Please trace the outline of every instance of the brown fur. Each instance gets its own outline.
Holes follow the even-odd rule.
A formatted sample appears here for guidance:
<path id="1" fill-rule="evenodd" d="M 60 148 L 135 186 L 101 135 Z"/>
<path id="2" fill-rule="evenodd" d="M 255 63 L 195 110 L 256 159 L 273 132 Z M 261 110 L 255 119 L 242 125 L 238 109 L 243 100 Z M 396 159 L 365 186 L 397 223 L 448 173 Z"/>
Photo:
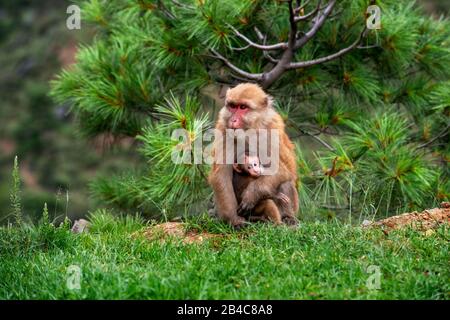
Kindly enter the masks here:
<path id="1" fill-rule="evenodd" d="M 237 86 L 227 91 L 225 105 L 219 113 L 215 128 L 225 133 L 231 113 L 225 106 L 230 102 L 247 104 L 251 110 L 243 117 L 244 123 L 243 129 L 275 129 L 279 131 L 280 137 L 279 154 L 280 152 L 279 171 L 273 175 L 262 176 L 249 182 L 247 188 L 239 195 L 243 198 L 238 202 L 233 186 L 233 168 L 231 164 L 219 164 L 216 157 L 208 180 L 214 192 L 216 209 L 219 216 L 234 226 L 240 226 L 246 221 L 237 213 L 254 209 L 261 200 L 272 198 L 277 192 L 278 187 L 283 183 L 289 181 L 293 183 L 295 193 L 290 191 L 292 210 L 282 210 L 283 219 L 290 223 L 295 220 L 294 214 L 298 211 L 298 196 L 294 186 L 297 180 L 297 167 L 294 146 L 285 132 L 285 126 L 281 116 L 272 108 L 272 100 L 258 85 L 246 83 Z"/>
<path id="2" fill-rule="evenodd" d="M 255 207 L 252 213 L 248 218 L 252 221 L 271 221 L 276 224 L 280 224 L 282 220 L 281 216 L 295 216 L 295 199 L 297 199 L 297 193 L 295 185 L 292 181 L 286 181 L 277 188 L 277 192 L 271 199 L 262 199 Z M 245 161 L 243 164 L 237 164 L 237 157 L 233 166 L 233 187 L 238 204 L 242 202 L 242 193 L 244 192 L 251 181 L 260 177 L 258 174 L 262 173 L 263 168 L 258 157 L 254 155 L 248 155 L 246 152 Z"/>
<path id="3" fill-rule="evenodd" d="M 274 203 L 273 199 L 263 199 L 254 207 L 253 213 L 261 220 L 268 220 L 272 221 L 276 224 L 281 224 L 281 215 L 277 205 Z M 233 172 L 233 188 L 236 196 L 237 204 L 241 203 L 242 199 L 242 195 L 251 181 L 260 178 L 258 177 L 254 177 L 249 174 L 247 169 L 245 165 L 239 165 L 240 171 L 237 171 Z M 255 218 L 254 214 L 249 217 Z"/>

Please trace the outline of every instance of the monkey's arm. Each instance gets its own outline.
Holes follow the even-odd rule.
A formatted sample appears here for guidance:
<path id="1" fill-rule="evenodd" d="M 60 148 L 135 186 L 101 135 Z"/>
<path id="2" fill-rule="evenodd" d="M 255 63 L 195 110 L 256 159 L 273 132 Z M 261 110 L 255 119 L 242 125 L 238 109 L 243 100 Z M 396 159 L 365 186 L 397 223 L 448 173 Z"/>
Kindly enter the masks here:
<path id="1" fill-rule="evenodd" d="M 250 182 L 246 189 L 243 193 L 241 202 L 238 209 L 238 213 L 248 211 L 252 209 L 262 200 L 267 199 L 274 198 L 278 192 L 277 190 L 281 183 L 288 181 L 290 177 L 287 170 L 283 167 L 282 169 L 280 166 L 280 173 L 273 175 L 262 176 Z"/>

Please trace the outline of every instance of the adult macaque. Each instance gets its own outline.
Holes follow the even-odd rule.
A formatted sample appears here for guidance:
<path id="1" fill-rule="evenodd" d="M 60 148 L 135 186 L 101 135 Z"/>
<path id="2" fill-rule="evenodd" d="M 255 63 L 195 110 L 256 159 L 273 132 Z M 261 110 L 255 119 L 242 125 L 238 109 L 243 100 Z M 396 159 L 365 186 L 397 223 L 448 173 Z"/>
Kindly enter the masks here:
<path id="1" fill-rule="evenodd" d="M 279 165 L 276 173 L 269 175 L 263 175 L 249 183 L 246 189 L 242 194 L 242 200 L 239 205 L 233 187 L 233 164 L 228 164 L 221 159 L 217 150 L 225 145 L 224 141 L 215 141 L 216 147 L 212 169 L 209 178 L 209 182 L 214 192 L 215 205 L 218 215 L 232 225 L 238 228 L 245 224 L 245 219 L 239 216 L 238 212 L 251 211 L 263 199 L 270 199 L 277 193 L 277 189 L 283 182 L 290 181 L 295 191 L 295 184 L 297 180 L 297 170 L 294 146 L 285 132 L 285 126 L 281 117 L 272 106 L 272 100 L 258 85 L 245 83 L 228 90 L 226 96 L 225 106 L 220 110 L 215 128 L 222 133 L 222 139 L 226 140 L 226 129 L 241 129 L 245 131 L 252 129 L 275 129 L 279 135 Z M 282 210 L 282 221 L 289 224 L 296 224 L 296 219 L 294 215 L 298 210 L 298 195 L 296 191 L 290 197 L 293 210 Z"/>

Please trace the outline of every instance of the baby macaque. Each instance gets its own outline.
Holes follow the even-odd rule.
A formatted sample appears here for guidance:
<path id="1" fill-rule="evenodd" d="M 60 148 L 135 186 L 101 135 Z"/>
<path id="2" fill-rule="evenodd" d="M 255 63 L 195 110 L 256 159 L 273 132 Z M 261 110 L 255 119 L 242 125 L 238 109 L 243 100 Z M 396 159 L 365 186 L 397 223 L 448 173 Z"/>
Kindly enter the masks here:
<path id="1" fill-rule="evenodd" d="M 233 169 L 237 172 L 244 175 L 246 174 L 250 176 L 256 178 L 263 174 L 264 169 L 260 162 L 260 160 L 258 156 L 245 154 L 244 157 L 244 163 L 242 164 L 234 163 L 233 165 Z"/>
<path id="2" fill-rule="evenodd" d="M 282 213 L 280 213 L 280 209 L 289 212 L 294 210 L 290 201 L 291 193 L 295 191 L 295 187 L 291 180 L 283 183 L 278 187 L 277 192 L 272 198 L 266 199 L 262 199 L 255 207 L 253 211 L 254 215 L 249 216 L 249 221 L 265 221 L 269 220 L 277 224 L 281 224 L 282 220 Z M 244 154 L 244 164 L 233 163 L 233 167 L 234 171 L 233 176 L 233 186 L 238 204 L 242 201 L 242 195 L 251 181 L 254 179 L 258 179 L 264 172 L 264 168 L 262 165 L 258 156 L 254 155 Z"/>

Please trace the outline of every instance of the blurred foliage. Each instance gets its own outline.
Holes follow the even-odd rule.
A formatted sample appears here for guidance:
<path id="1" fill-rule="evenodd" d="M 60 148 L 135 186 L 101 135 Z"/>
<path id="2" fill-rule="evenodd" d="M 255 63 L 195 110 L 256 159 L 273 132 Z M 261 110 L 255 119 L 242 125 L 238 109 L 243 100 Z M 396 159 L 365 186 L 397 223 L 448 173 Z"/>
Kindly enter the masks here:
<path id="1" fill-rule="evenodd" d="M 448 161 L 448 126 L 449 122 L 448 87 L 450 72 L 450 23 L 443 17 L 429 17 L 420 5 L 409 1 L 377 1 L 382 10 L 382 30 L 370 32 L 365 42 L 367 49 L 356 49 L 339 59 L 323 64 L 287 72 L 268 90 L 275 98 L 278 109 L 286 120 L 289 135 L 299 137 L 300 193 L 302 215 L 311 217 L 359 214 L 365 216 L 383 215 L 430 206 L 449 198 Z M 110 203 L 123 207 L 142 208 L 147 203 L 165 214 L 196 213 L 199 207 L 205 209 L 205 169 L 197 165 L 174 165 L 168 158 L 178 143 L 169 136 L 174 129 L 185 128 L 193 138 L 202 131 L 195 123 L 206 125 L 213 117 L 204 111 L 219 109 L 216 104 L 205 100 L 205 88 L 235 85 L 238 81 L 221 62 L 211 58 L 210 49 L 216 49 L 239 67 L 254 73 L 265 71 L 271 64 L 258 49 L 232 50 L 246 45 L 235 33 L 230 24 L 251 39 L 256 39 L 255 28 L 263 31 L 269 44 L 286 40 L 289 30 L 287 3 L 280 1 L 253 1 L 227 0 L 224 7 L 222 1 L 163 1 L 143 0 L 97 1 L 78 1 L 98 35 L 92 44 L 80 48 L 74 68 L 62 71 L 53 83 L 52 95 L 60 102 L 70 102 L 83 132 L 90 137 L 101 134 L 126 135 L 138 139 L 142 145 L 140 151 L 150 164 L 145 172 L 101 179 L 92 183 L 94 194 Z M 338 1 L 334 17 L 324 24 L 319 33 L 296 54 L 296 60 L 309 60 L 335 52 L 357 37 L 365 21 L 363 15 L 370 1 Z M 299 33 L 307 32 L 311 26 L 306 23 L 298 23 Z M 195 144 L 195 138 L 189 140 L 188 154 Z M 305 6 L 307 12 L 316 6 L 314 2 Z M 202 107 L 191 107 L 196 99 Z"/>
<path id="2" fill-rule="evenodd" d="M 210 126 L 220 105 L 215 103 L 219 90 L 238 83 L 221 61 L 211 58 L 210 48 L 215 48 L 236 65 L 250 72 L 264 72 L 271 64 L 256 48 L 237 52 L 233 48 L 246 46 L 229 25 L 257 42 L 254 26 L 266 34 L 268 43 L 286 41 L 289 29 L 288 12 L 286 2 L 262 0 L 253 1 L 231 0 L 195 0 L 178 1 L 160 0 L 77 0 L 82 10 L 83 28 L 94 31 L 90 41 L 78 44 L 77 63 L 63 69 L 52 82 L 52 95 L 57 104 L 55 108 L 47 96 L 47 82 L 59 66 L 54 45 L 69 42 L 61 12 L 66 12 L 62 4 L 52 21 L 50 6 L 56 10 L 55 2 L 19 10 L 27 1 L 10 3 L 6 10 L 5 29 L 18 31 L 0 33 L 2 44 L 1 64 L 7 66 L 0 76 L 1 120 L 0 133 L 15 143 L 23 171 L 34 171 L 42 188 L 33 188 L 33 196 L 23 193 L 23 207 L 27 211 L 27 203 L 42 201 L 47 191 L 82 189 L 102 161 L 100 178 L 89 183 L 96 199 L 132 212 L 141 211 L 153 216 L 179 215 L 205 212 L 210 192 L 206 184 L 207 165 L 174 165 L 168 157 L 177 145 L 170 135 L 177 128 L 187 129 L 192 146 L 201 132 Z M 377 2 L 382 12 L 382 30 L 370 32 L 366 41 L 367 49 L 356 49 L 339 59 L 323 64 L 287 72 L 268 91 L 276 99 L 276 106 L 286 121 L 288 132 L 298 145 L 301 211 L 302 217 L 369 216 L 393 214 L 400 211 L 428 207 L 449 198 L 449 127 L 450 25 L 448 19 L 437 14 L 431 16 L 419 5 L 410 1 L 385 0 Z M 364 22 L 364 13 L 370 1 L 343 0 L 338 2 L 334 17 L 324 24 L 320 32 L 297 53 L 295 59 L 299 61 L 312 59 L 336 52 L 357 37 Z M 83 136 L 96 141 L 102 138 L 118 142 L 131 141 L 130 153 L 138 146 L 139 155 L 133 155 L 134 165 L 119 156 L 104 162 L 96 152 L 88 151 L 71 126 L 73 116 Z M 299 23 L 299 33 L 309 31 L 309 23 Z M 11 166 L 13 156 L 9 154 L 0 164 Z M 306 6 L 306 13 L 314 8 L 316 0 Z M 445 12 L 445 6 L 439 6 L 439 12 Z M 80 205 L 87 205 L 83 196 Z"/>
<path id="3" fill-rule="evenodd" d="M 66 9 L 70 2 L 57 0 L 35 1 L 2 1 L 0 8 L 0 64 L 2 68 L 0 75 L 0 225 L 13 220 L 14 213 L 10 204 L 10 193 L 16 182 L 12 178 L 14 155 L 18 156 L 20 164 L 20 177 L 23 190 L 21 197 L 21 204 L 25 219 L 36 220 L 41 213 L 44 202 L 48 202 L 48 210 L 51 217 L 61 219 L 67 214 L 72 218 L 83 216 L 96 204 L 87 193 L 87 184 L 97 173 L 114 171 L 124 167 L 136 158 L 133 151 L 121 151 L 125 148 L 115 148 L 108 153 L 101 148 L 102 139 L 91 142 L 81 139 L 77 128 L 73 124 L 73 117 L 68 112 L 70 107 L 66 104 L 55 104 L 48 96 L 50 81 L 58 69 L 73 62 L 76 47 L 75 43 L 91 37 L 89 29 L 69 31 L 66 27 Z M 107 157 L 111 153 L 115 157 Z"/>

